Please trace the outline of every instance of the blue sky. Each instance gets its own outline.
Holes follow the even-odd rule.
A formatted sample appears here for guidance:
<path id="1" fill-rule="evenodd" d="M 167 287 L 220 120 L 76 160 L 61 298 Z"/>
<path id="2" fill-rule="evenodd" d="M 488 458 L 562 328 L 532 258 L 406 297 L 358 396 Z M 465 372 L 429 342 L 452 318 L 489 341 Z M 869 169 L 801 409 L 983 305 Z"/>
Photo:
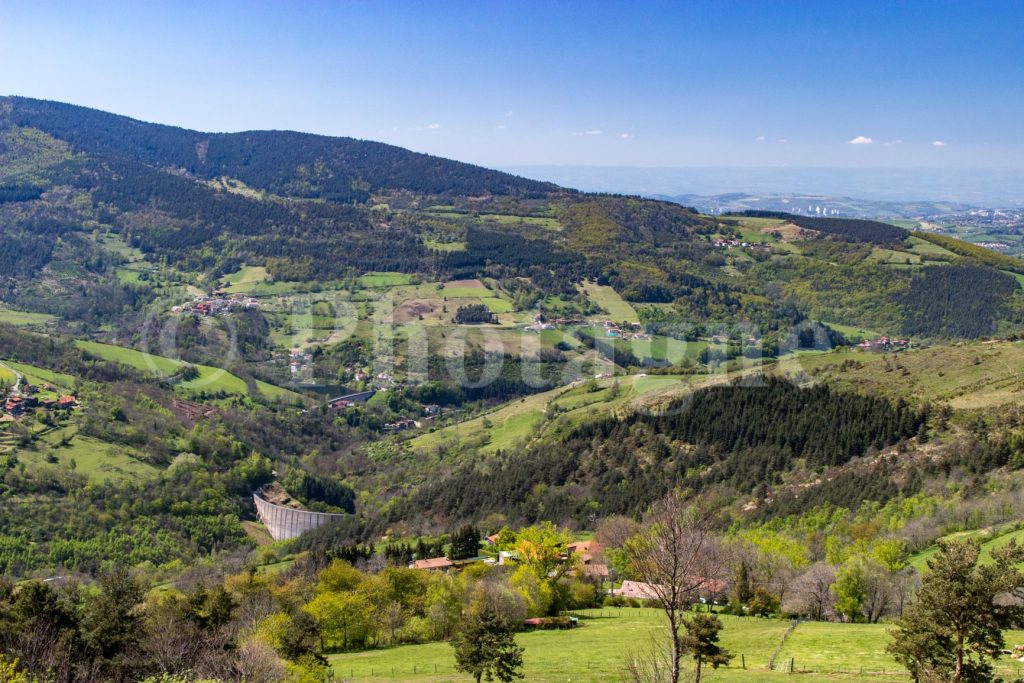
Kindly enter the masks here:
<path id="1" fill-rule="evenodd" d="M 103 3 L 0 0 L 0 92 L 69 101 L 150 120 L 207 130 L 285 128 L 379 140 L 486 165 L 577 164 L 652 166 L 1024 167 L 1024 2 L 726 2 L 619 3 L 587 2 L 387 2 Z"/>

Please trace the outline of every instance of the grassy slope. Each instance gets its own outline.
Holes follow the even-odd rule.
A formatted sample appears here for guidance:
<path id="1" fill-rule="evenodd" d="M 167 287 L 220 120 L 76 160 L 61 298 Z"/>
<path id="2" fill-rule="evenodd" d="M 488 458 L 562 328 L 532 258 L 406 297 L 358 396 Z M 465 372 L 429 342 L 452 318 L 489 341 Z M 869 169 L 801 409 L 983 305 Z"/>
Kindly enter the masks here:
<path id="1" fill-rule="evenodd" d="M 850 389 L 922 401 L 948 402 L 956 408 L 980 408 L 1024 402 L 1024 343 L 976 343 L 916 350 L 893 356 L 853 350 L 794 356 L 766 367 L 769 373 L 793 376 L 805 373 L 819 381 L 830 381 Z M 526 439 L 539 427 L 546 423 L 545 412 L 549 405 L 567 411 L 548 424 L 556 424 L 562 419 L 573 421 L 628 408 L 651 407 L 664 402 L 694 387 L 728 380 L 738 374 L 684 376 L 662 375 L 617 377 L 621 390 L 614 398 L 610 390 L 613 378 L 598 380 L 600 391 L 590 392 L 581 384 L 553 389 L 507 403 L 486 414 L 415 437 L 410 443 L 414 450 L 430 449 L 449 442 L 487 443 L 481 449 L 486 452 L 509 448 Z"/>
<path id="2" fill-rule="evenodd" d="M 1024 402 L 1024 343 L 1001 342 L 964 344 L 916 350 L 893 357 L 855 351 L 850 351 L 803 357 L 798 368 L 784 363 L 779 367 L 795 371 L 801 369 L 821 379 L 827 379 L 861 390 L 891 396 L 901 396 L 923 400 L 949 402 L 956 409 L 980 408 Z M 845 360 L 856 361 L 861 367 L 840 367 Z M 886 371 L 886 358 L 893 369 Z M 896 360 L 902 368 L 893 367 Z"/>
<path id="3" fill-rule="evenodd" d="M 180 361 L 117 346 L 95 342 L 79 341 L 75 343 L 82 349 L 106 360 L 116 362 L 150 373 L 172 376 L 185 364 Z M 246 396 L 250 394 L 244 380 L 223 369 L 202 365 L 196 365 L 200 375 L 195 379 L 179 384 L 181 388 L 193 392 L 222 392 Z M 258 380 L 255 384 L 262 395 L 268 398 L 286 400 L 298 400 L 298 394 Z"/>
<path id="4" fill-rule="evenodd" d="M 72 376 L 25 364 L 8 361 L 4 361 L 5 365 L 22 374 L 28 383 L 37 385 L 45 383 L 53 384 L 68 389 L 73 387 L 76 380 Z"/>
<path id="5" fill-rule="evenodd" d="M 595 411 L 608 412 L 630 406 L 638 408 L 650 402 L 660 402 L 689 389 L 691 378 L 673 375 L 657 376 L 621 376 L 617 378 L 604 378 L 597 381 L 598 391 L 590 392 L 581 384 L 553 389 L 510 402 L 484 415 L 419 436 L 411 440 L 410 444 L 415 450 L 427 449 L 452 441 L 481 441 L 488 439 L 483 449 L 486 453 L 509 448 L 529 437 L 533 431 L 546 422 L 545 411 L 549 405 L 567 410 L 554 422 L 581 420 L 595 415 Z M 616 380 L 619 384 L 618 394 L 614 396 L 611 387 Z M 707 381 L 706 377 L 697 376 L 696 381 Z"/>
<path id="6" fill-rule="evenodd" d="M 639 323 L 639 318 L 636 312 L 630 304 L 624 301 L 621 297 L 612 287 L 599 285 L 593 282 L 585 282 L 582 286 L 588 297 L 597 305 L 606 311 L 609 318 L 616 322 Z"/>
<path id="7" fill-rule="evenodd" d="M 1006 545 L 1012 540 L 1019 544 L 1024 543 L 1024 528 L 1018 528 L 1011 524 L 994 528 L 990 527 L 986 528 L 957 532 L 945 536 L 942 540 L 953 541 L 975 540 L 981 542 L 981 551 L 980 560 L 982 564 L 991 562 L 991 552 Z M 927 570 L 927 562 L 937 554 L 939 550 L 937 544 L 911 556 L 909 560 L 910 564 L 922 572 Z"/>
<path id="8" fill-rule="evenodd" d="M 97 342 L 79 340 L 75 342 L 79 348 L 103 359 L 119 363 L 145 372 L 162 374 L 170 376 L 176 374 L 185 364 L 181 361 L 142 352 L 135 350 Z"/>
<path id="9" fill-rule="evenodd" d="M 6 383 L 12 385 L 16 382 L 17 376 L 15 372 L 9 368 L 4 365 L 0 365 L 0 382 Z"/>
<path id="10" fill-rule="evenodd" d="M 19 459 L 29 464 L 43 465 L 51 455 L 58 461 L 52 465 L 69 469 L 72 459 L 75 463 L 75 472 L 85 475 L 92 482 L 104 482 L 114 480 L 137 479 L 155 476 L 159 470 L 137 459 L 132 451 L 121 446 L 101 441 L 91 437 L 77 435 L 74 427 L 55 430 L 41 437 L 32 447 L 19 450 Z M 61 441 L 65 437 L 71 439 L 67 445 L 61 445 Z"/>
<path id="11" fill-rule="evenodd" d="M 12 310 L 0 307 L 0 322 L 11 324 L 17 326 L 44 326 L 55 321 L 56 317 L 52 315 L 43 313 L 36 313 Z"/>
<path id="12" fill-rule="evenodd" d="M 1024 260 L 969 243 L 947 235 L 925 232 L 916 232 L 914 236 L 961 256 L 979 261 L 995 268 L 1024 274 Z"/>

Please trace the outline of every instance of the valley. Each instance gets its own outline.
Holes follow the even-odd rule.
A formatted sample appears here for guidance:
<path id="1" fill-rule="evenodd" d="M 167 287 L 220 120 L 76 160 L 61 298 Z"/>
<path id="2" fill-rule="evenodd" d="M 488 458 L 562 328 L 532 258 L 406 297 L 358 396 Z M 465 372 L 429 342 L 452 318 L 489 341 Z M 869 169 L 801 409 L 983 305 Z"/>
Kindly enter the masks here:
<path id="1" fill-rule="evenodd" d="M 0 642 L 32 655 L 19 633 L 65 633 L 68 672 L 88 665 L 127 678 L 220 667 L 267 666 L 254 680 L 324 680 L 329 669 L 345 680 L 457 680 L 451 646 L 477 609 L 519 636 L 527 680 L 619 680 L 637 642 L 665 630 L 644 541 L 664 532 L 661 506 L 677 504 L 672 521 L 712 512 L 698 534 L 709 544 L 675 557 L 716 559 L 681 573 L 701 580 L 683 591 L 687 624 L 694 604 L 716 606 L 723 645 L 734 655 L 707 680 L 771 680 L 800 671 L 822 680 L 907 680 L 890 635 L 953 542 L 979 541 L 974 564 L 1015 572 L 1024 501 L 1024 261 L 907 219 L 893 222 L 785 212 L 758 203 L 705 214 L 669 201 L 580 191 L 373 142 L 290 132 L 203 133 L 43 100 L 2 96 L 0 103 L 0 563 Z M 104 600 L 122 600 L 116 629 L 129 624 L 142 654 L 126 663 L 87 644 Z M 252 500 L 268 490 L 289 507 L 337 516 L 316 530 L 267 533 Z M 185 633 L 194 650 L 159 639 L 171 631 Z M 996 670 L 1013 675 L 1017 661 L 998 656 Z M 31 621 L 30 599 L 50 621 Z"/>

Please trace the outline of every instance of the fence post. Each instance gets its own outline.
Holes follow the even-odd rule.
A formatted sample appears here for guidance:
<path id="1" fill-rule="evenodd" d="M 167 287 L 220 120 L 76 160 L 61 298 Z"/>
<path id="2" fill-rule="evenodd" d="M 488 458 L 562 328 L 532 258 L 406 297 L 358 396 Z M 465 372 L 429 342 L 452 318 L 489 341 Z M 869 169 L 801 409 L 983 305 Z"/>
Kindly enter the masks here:
<path id="1" fill-rule="evenodd" d="M 790 668 L 790 673 L 793 673 L 794 671 L 794 659 L 795 658 L 791 657 L 790 665 L 789 670 Z"/>
<path id="2" fill-rule="evenodd" d="M 744 670 L 746 669 L 745 660 L 745 655 L 743 654 L 741 654 L 741 665 Z"/>

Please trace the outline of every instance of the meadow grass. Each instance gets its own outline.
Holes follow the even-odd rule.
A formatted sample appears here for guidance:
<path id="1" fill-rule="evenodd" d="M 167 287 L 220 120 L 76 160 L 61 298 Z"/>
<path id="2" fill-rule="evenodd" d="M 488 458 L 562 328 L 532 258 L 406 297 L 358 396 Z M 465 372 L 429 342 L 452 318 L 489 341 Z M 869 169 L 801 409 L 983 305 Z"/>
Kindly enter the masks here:
<path id="1" fill-rule="evenodd" d="M 372 272 L 364 275 L 359 278 L 359 284 L 364 287 L 371 288 L 392 287 L 410 284 L 412 275 L 394 272 Z"/>
<path id="2" fill-rule="evenodd" d="M 935 260 L 952 258 L 956 258 L 955 254 L 941 246 L 927 241 L 915 236 L 911 236 L 907 238 L 906 243 L 910 245 L 910 250 L 916 254 L 920 255 L 924 260 Z"/>
<path id="3" fill-rule="evenodd" d="M 633 307 L 627 302 L 610 286 L 599 285 L 594 282 L 588 281 L 583 283 L 582 287 L 589 299 L 607 312 L 609 318 L 616 322 L 635 323 L 639 324 L 639 317 Z"/>
<path id="4" fill-rule="evenodd" d="M 550 217 L 544 217 L 509 215 L 503 214 L 480 214 L 480 221 L 483 223 L 489 223 L 507 226 L 513 226 L 520 225 L 532 227 L 538 227 L 546 230 L 555 231 L 563 231 L 563 226 L 557 219 Z"/>
<path id="5" fill-rule="evenodd" d="M 442 242 L 425 238 L 424 243 L 427 248 L 434 251 L 445 252 L 452 252 L 465 251 L 467 247 L 467 242 Z"/>
<path id="6" fill-rule="evenodd" d="M 79 340 L 76 343 L 80 348 L 108 361 L 120 363 L 144 372 L 167 376 L 174 376 L 186 365 L 183 361 L 172 359 L 114 345 Z M 194 365 L 199 375 L 194 379 L 176 385 L 187 392 L 196 393 L 203 391 L 213 393 L 220 392 L 245 396 L 250 396 L 249 387 L 243 379 L 224 369 L 203 365 Z M 255 384 L 260 393 L 268 399 L 291 401 L 298 400 L 299 396 L 291 391 L 257 380 Z"/>
<path id="7" fill-rule="evenodd" d="M 671 364 L 676 364 L 686 359 L 695 360 L 699 357 L 701 352 L 708 347 L 708 343 L 704 341 L 695 341 L 689 342 L 662 336 L 653 336 L 647 340 L 620 340 L 616 342 L 616 346 L 625 346 L 636 356 L 642 360 L 666 361 Z"/>
<path id="8" fill-rule="evenodd" d="M 823 321 L 823 324 L 840 333 L 849 339 L 854 340 L 874 339 L 883 336 L 878 332 L 865 328 L 856 326 Z"/>
<path id="9" fill-rule="evenodd" d="M 10 361 L 4 361 L 4 364 L 22 374 L 26 382 L 30 384 L 37 385 L 48 383 L 59 386 L 66 389 L 73 387 L 76 381 L 73 376 L 21 363 Z"/>
<path id="10" fill-rule="evenodd" d="M 43 326 L 56 321 L 57 317 L 49 314 L 10 310 L 5 308 L 0 308 L 0 323 L 5 323 L 17 326 Z"/>
<path id="11" fill-rule="evenodd" d="M 496 313 L 509 313 L 513 311 L 513 304 L 507 300 L 490 297 L 486 298 L 482 298 L 481 302 L 486 305 L 491 312 Z"/>
<path id="12" fill-rule="evenodd" d="M 75 346 L 102 359 L 119 363 L 149 373 L 156 373 L 170 376 L 176 374 L 185 364 L 184 362 L 119 346 L 97 342 L 78 340 Z"/>
<path id="13" fill-rule="evenodd" d="M 623 680 L 622 669 L 626 657 L 649 648 L 653 638 L 663 635 L 664 617 L 658 609 L 608 608 L 581 612 L 580 627 L 565 631 L 538 631 L 516 634 L 517 643 L 525 648 L 523 670 L 526 680 L 547 683 L 570 681 L 606 682 Z M 806 661 L 816 681 L 906 681 L 910 678 L 882 653 L 888 640 L 884 626 L 803 623 L 794 631 L 782 653 L 792 652 L 797 671 L 801 670 L 800 661 Z M 329 656 L 337 677 L 354 683 L 381 681 L 422 681 L 434 683 L 469 680 L 455 670 L 453 651 L 448 643 L 430 643 Z M 728 682 L 785 681 L 789 671 L 782 671 L 784 656 L 777 657 L 775 671 L 767 669 L 771 657 L 782 641 L 789 622 L 781 620 L 720 616 L 724 626 L 719 642 L 735 656 L 726 667 L 705 670 L 706 680 Z M 828 653 L 817 658 L 812 655 L 816 647 Z M 688 671 L 693 664 L 688 658 L 685 663 Z M 875 673 L 883 670 L 889 671 L 889 676 Z M 787 668 L 790 660 L 786 655 L 784 664 Z M 809 626 L 806 636 L 800 630 Z"/>
<path id="14" fill-rule="evenodd" d="M 902 265 L 920 265 L 922 260 L 922 256 L 915 253 L 911 253 L 878 247 L 874 247 L 867 260 L 885 264 Z"/>
<path id="15" fill-rule="evenodd" d="M 779 363 L 780 370 L 799 369 L 862 392 L 870 392 L 894 398 L 900 397 L 922 401 L 944 401 L 959 409 L 980 408 L 1024 402 L 1024 343 L 1000 342 L 990 344 L 976 343 L 918 349 L 892 356 L 854 350 L 800 357 L 797 369 L 787 363 Z M 843 367 L 844 361 L 853 361 L 853 365 Z"/>
<path id="16" fill-rule="evenodd" d="M 1024 543 L 1024 528 L 1016 528 L 1015 523 L 993 527 L 956 532 L 942 537 L 943 541 L 955 541 L 974 540 L 979 542 L 981 546 L 981 552 L 979 558 L 980 564 L 990 564 L 992 560 L 992 551 L 1001 548 L 1014 541 L 1018 544 Z M 938 554 L 939 550 L 938 545 L 933 545 L 909 557 L 909 563 L 922 573 L 927 571 L 927 562 Z"/>
<path id="17" fill-rule="evenodd" d="M 74 471 L 85 476 L 93 483 L 101 483 L 110 481 L 137 480 L 151 478 L 159 472 L 156 468 L 137 459 L 130 449 L 86 436 L 78 435 L 75 427 L 54 430 L 42 436 L 30 447 L 19 451 L 19 458 L 27 463 L 42 465 L 50 458 L 56 458 L 54 465 L 69 469 L 73 460 Z M 60 445 L 63 438 L 69 439 L 67 445 Z"/>
<path id="18" fill-rule="evenodd" d="M 11 369 L 0 363 L 0 382 L 12 385 L 17 381 L 17 374 Z"/>
<path id="19" fill-rule="evenodd" d="M 270 276 L 265 266 L 244 266 L 237 272 L 225 275 L 221 278 L 226 284 L 225 290 L 234 293 L 241 293 L 248 292 L 254 289 L 256 285 L 267 282 Z"/>
<path id="20" fill-rule="evenodd" d="M 560 387 L 528 396 L 508 403 L 486 414 L 415 437 L 408 442 L 414 450 L 424 450 L 454 441 L 487 442 L 480 449 L 485 452 L 508 449 L 525 440 L 537 429 L 549 421 L 545 413 L 549 405 L 564 410 L 551 422 L 555 425 L 572 423 L 604 413 L 611 413 L 629 403 L 636 404 L 648 398 L 666 399 L 687 391 L 690 385 L 680 375 L 662 375 L 646 377 L 637 375 L 626 375 L 595 380 L 597 390 L 593 391 L 584 383 Z M 616 382 L 618 386 L 617 392 L 610 389 Z"/>

